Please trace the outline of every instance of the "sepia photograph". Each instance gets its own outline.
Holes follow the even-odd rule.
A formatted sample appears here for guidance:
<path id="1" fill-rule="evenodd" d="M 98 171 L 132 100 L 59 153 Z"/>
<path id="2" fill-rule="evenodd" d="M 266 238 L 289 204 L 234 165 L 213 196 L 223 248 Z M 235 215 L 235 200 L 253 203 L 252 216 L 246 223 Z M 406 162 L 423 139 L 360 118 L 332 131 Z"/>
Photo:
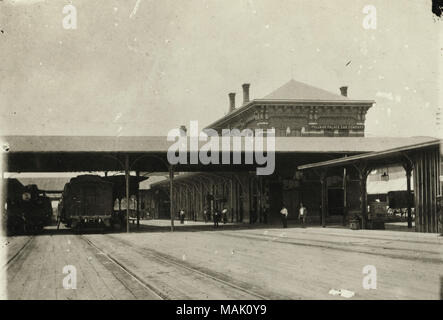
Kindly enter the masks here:
<path id="1" fill-rule="evenodd" d="M 0 0 L 0 160 L 2 178 L 0 188 L 0 300 L 145 300 L 170 300 L 167 309 L 175 317 L 218 318 L 229 316 L 252 316 L 276 320 L 274 303 L 284 300 L 358 301 L 367 300 L 443 300 L 443 172 L 441 143 L 443 136 L 443 2 L 428 0 L 25 0 Z"/>

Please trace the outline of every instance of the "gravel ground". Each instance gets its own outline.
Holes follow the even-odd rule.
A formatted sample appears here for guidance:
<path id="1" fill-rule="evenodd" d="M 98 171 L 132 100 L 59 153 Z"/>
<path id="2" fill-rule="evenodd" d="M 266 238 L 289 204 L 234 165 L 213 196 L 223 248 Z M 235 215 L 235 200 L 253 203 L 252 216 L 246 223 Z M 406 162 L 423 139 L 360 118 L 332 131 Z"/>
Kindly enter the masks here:
<path id="1" fill-rule="evenodd" d="M 443 274 L 443 237 L 433 234 L 375 230 L 352 230 L 340 228 L 298 227 L 283 229 L 279 226 L 221 225 L 219 229 L 214 229 L 210 223 L 188 221 L 182 225 L 175 220 L 176 232 L 170 233 L 170 222 L 165 220 L 149 220 L 141 222 L 140 230 L 132 226 L 134 232 L 128 233 L 87 234 L 81 235 L 73 234 L 68 230 L 45 230 L 44 234 L 35 236 L 18 236 L 1 239 L 0 254 L 7 257 L 1 261 L 2 269 L 0 281 L 7 284 L 7 292 L 0 295 L 2 299 L 252 299 L 439 299 Z M 376 289 L 363 289 L 363 268 L 368 265 L 374 266 L 376 270 Z M 64 266 L 74 266 L 76 273 L 76 289 L 67 289 L 62 286 L 69 273 L 63 273 Z M 336 294 L 344 290 L 351 292 L 349 297 Z"/>

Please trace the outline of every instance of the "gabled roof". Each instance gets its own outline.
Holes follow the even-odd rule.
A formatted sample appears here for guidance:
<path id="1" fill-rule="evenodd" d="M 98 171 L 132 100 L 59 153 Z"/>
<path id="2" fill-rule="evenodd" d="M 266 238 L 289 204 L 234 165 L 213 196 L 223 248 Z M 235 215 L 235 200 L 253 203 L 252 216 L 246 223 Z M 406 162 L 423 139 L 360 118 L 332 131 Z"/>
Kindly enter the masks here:
<path id="1" fill-rule="evenodd" d="M 370 100 L 353 100 L 338 94 L 333 93 L 292 79 L 279 88 L 264 97 L 260 99 L 254 99 L 243 105 L 207 126 L 206 128 L 213 128 L 220 125 L 246 111 L 252 108 L 257 104 L 276 104 L 280 103 L 289 104 L 296 103 L 300 105 L 306 104 L 311 105 L 312 103 L 324 105 L 330 105 L 328 104 L 339 105 L 344 104 L 370 107 L 376 101 Z"/>
<path id="2" fill-rule="evenodd" d="M 263 100 L 329 100 L 338 100 L 338 101 L 342 100 L 346 101 L 348 98 L 338 94 L 333 93 L 292 79 L 279 88 L 264 97 Z"/>

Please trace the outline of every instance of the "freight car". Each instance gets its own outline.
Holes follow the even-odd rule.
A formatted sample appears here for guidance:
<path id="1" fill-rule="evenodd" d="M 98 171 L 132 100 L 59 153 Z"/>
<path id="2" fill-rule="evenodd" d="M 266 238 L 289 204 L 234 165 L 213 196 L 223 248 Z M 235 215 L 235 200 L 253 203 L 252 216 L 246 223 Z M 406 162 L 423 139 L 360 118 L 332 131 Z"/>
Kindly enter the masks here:
<path id="1" fill-rule="evenodd" d="M 103 180 L 100 176 L 94 175 L 80 175 L 70 180 L 65 186 L 59 206 L 59 220 L 68 227 L 80 231 L 84 229 L 99 229 L 103 230 L 113 226 L 113 184 Z"/>
<path id="2" fill-rule="evenodd" d="M 43 228 L 51 223 L 52 212 L 52 208 L 50 199 L 42 194 L 35 184 L 24 186 L 16 179 L 8 179 L 6 182 L 6 191 L 7 193 L 5 205 L 6 213 L 6 227 L 7 233 L 11 235 L 18 234 L 27 234 L 39 232 L 43 230 Z"/>

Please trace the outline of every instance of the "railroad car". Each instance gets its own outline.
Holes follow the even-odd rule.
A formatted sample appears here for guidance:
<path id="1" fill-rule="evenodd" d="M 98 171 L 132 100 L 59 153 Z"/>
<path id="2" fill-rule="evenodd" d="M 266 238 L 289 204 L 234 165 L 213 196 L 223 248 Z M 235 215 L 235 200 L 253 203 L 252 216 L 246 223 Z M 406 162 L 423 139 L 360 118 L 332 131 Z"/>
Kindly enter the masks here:
<path id="1" fill-rule="evenodd" d="M 68 227 L 79 231 L 83 229 L 99 229 L 103 230 L 112 227 L 113 223 L 113 184 L 103 180 L 100 176 L 94 175 L 80 175 L 70 180 L 65 186 L 59 206 L 59 220 Z"/>
<path id="2" fill-rule="evenodd" d="M 8 179 L 6 186 L 7 194 L 5 206 L 6 212 L 6 229 L 8 234 L 19 234 L 23 233 L 28 234 L 42 231 L 45 226 L 51 224 L 52 210 L 51 202 L 49 198 L 41 194 L 41 192 L 35 184 L 24 186 L 16 179 Z"/>

